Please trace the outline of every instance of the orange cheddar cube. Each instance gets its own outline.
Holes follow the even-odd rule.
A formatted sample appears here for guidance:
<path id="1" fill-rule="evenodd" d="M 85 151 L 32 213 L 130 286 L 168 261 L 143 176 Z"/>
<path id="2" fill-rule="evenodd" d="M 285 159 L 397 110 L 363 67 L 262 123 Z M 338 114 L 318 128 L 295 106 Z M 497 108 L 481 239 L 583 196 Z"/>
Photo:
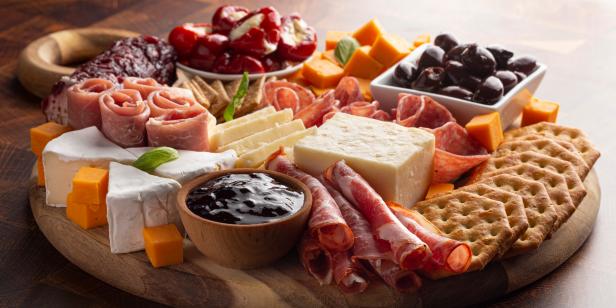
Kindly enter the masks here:
<path id="1" fill-rule="evenodd" d="M 156 268 L 169 265 L 180 264 L 183 262 L 183 239 L 175 224 L 168 224 L 155 227 L 147 227 L 143 229 L 143 234 L 145 246 L 145 251 L 152 266 Z"/>
<path id="2" fill-rule="evenodd" d="M 341 65 L 338 61 L 335 56 L 335 50 L 331 49 L 326 51 L 321 54 L 322 59 L 326 59 L 339 66 L 341 66 Z"/>
<path id="3" fill-rule="evenodd" d="M 430 185 L 426 194 L 425 198 L 426 200 L 431 198 L 439 194 L 451 191 L 454 189 L 454 185 L 450 183 L 436 183 Z"/>
<path id="4" fill-rule="evenodd" d="M 300 85 L 305 86 L 309 85 L 309 83 L 304 77 L 301 69 L 300 69 L 295 72 L 285 77 L 288 81 L 296 83 Z"/>
<path id="5" fill-rule="evenodd" d="M 356 50 L 351 57 L 344 67 L 344 71 L 345 75 L 372 80 L 377 76 L 383 71 L 384 67 L 381 63 L 376 60 L 369 55 L 371 49 L 370 46 L 363 46 Z"/>
<path id="6" fill-rule="evenodd" d="M 545 121 L 546 122 L 556 122 L 557 117 L 559 109 L 559 104 L 554 102 L 546 101 L 538 99 L 533 97 L 530 103 L 525 106 L 523 110 L 522 117 L 522 121 L 521 126 L 525 126 Z"/>
<path id="7" fill-rule="evenodd" d="M 413 49 L 418 47 L 424 44 L 429 43 L 430 43 L 431 39 L 431 36 L 428 34 L 420 34 L 413 42 Z"/>
<path id="8" fill-rule="evenodd" d="M 368 22 L 355 31 L 352 36 L 362 45 L 372 45 L 375 41 L 384 31 L 383 27 L 380 24 L 377 19 L 373 19 Z"/>
<path id="9" fill-rule="evenodd" d="M 314 86 L 310 86 L 310 87 L 312 91 L 317 97 L 325 93 L 330 90 L 334 90 L 336 88 L 319 88 Z"/>
<path id="10" fill-rule="evenodd" d="M 328 88 L 335 87 L 344 74 L 344 70 L 330 61 L 319 58 L 309 61 L 304 64 L 302 73 L 305 79 L 311 83 L 314 86 L 318 88 Z"/>
<path id="11" fill-rule="evenodd" d="M 410 53 L 410 44 L 403 38 L 399 37 L 395 35 L 383 33 L 379 36 L 371 47 L 369 55 L 382 64 L 386 67 L 390 67 L 397 62 Z"/>
<path id="12" fill-rule="evenodd" d="M 372 97 L 370 89 L 370 86 L 371 80 L 362 78 L 357 78 L 357 79 L 359 83 L 361 92 L 363 96 L 366 101 L 372 101 Z"/>
<path id="13" fill-rule="evenodd" d="M 44 169 L 41 156 L 40 158 L 39 156 L 37 159 L 37 185 L 42 187 L 45 186 Z"/>
<path id="14" fill-rule="evenodd" d="M 352 36 L 352 32 L 340 31 L 327 31 L 326 34 L 325 44 L 325 48 L 326 50 L 335 49 L 340 39 L 346 36 Z"/>
<path id="15" fill-rule="evenodd" d="M 72 182 L 73 188 L 72 192 L 74 200 L 77 202 L 89 204 L 98 204 L 96 205 L 107 204 L 105 202 L 108 189 L 108 178 L 109 180 L 108 170 L 99 168 L 87 167 L 81 167 L 73 178 Z"/>
<path id="16" fill-rule="evenodd" d="M 107 210 L 105 204 L 89 204 L 75 201 L 73 196 L 75 195 L 72 192 L 68 194 L 66 213 L 69 219 L 84 229 L 89 229 L 106 225 L 107 223 Z"/>
<path id="17" fill-rule="evenodd" d="M 48 122 L 43 124 L 36 127 L 30 129 L 31 145 L 32 152 L 39 157 L 42 157 L 42 152 L 47 143 L 53 139 L 61 135 L 66 132 L 70 131 L 70 127 L 58 124 L 54 122 Z"/>
<path id="18" fill-rule="evenodd" d="M 480 142 L 488 151 L 492 152 L 496 150 L 503 140 L 503 131 L 501 123 L 500 114 L 497 112 L 493 112 L 488 114 L 476 116 L 469 121 L 465 126 L 469 134 Z"/>

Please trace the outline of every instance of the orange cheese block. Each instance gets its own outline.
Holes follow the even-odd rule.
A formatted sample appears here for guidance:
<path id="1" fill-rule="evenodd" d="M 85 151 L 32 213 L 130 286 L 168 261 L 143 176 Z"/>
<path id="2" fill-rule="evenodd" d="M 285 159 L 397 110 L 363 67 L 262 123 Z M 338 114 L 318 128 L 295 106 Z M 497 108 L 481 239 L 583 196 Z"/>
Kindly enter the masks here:
<path id="1" fill-rule="evenodd" d="M 494 112 L 487 114 L 473 117 L 465 126 L 469 134 L 480 142 L 488 151 L 492 152 L 496 150 L 503 140 L 503 133 L 500 116 L 499 112 Z"/>
<path id="2" fill-rule="evenodd" d="M 309 81 L 312 85 L 318 88 L 328 88 L 335 87 L 343 76 L 344 74 L 344 70 L 330 61 L 319 58 L 309 61 L 304 64 L 302 73 L 305 79 Z"/>
<path id="3" fill-rule="evenodd" d="M 42 159 L 43 158 L 39 157 L 37 159 L 37 185 L 40 186 L 45 186 L 44 170 L 43 166 Z"/>
<path id="4" fill-rule="evenodd" d="M 363 46 L 356 50 L 351 57 L 344 67 L 344 71 L 345 75 L 347 75 L 371 80 L 378 76 L 383 70 L 384 66 L 379 62 L 369 55 L 371 48 L 370 46 Z"/>
<path id="5" fill-rule="evenodd" d="M 322 53 L 321 55 L 322 59 L 326 59 L 339 66 L 341 66 L 341 65 L 338 61 L 335 56 L 335 50 L 331 49 L 333 50 L 328 50 Z"/>
<path id="6" fill-rule="evenodd" d="M 309 83 L 304 77 L 302 71 L 302 69 L 300 69 L 295 72 L 289 75 L 285 76 L 285 77 L 288 81 L 296 83 L 300 85 L 305 86 L 309 85 Z"/>
<path id="7" fill-rule="evenodd" d="M 372 97 L 370 89 L 370 86 L 371 80 L 362 78 L 357 78 L 358 81 L 360 86 L 361 92 L 363 96 L 366 101 L 372 101 Z"/>
<path id="8" fill-rule="evenodd" d="M 523 110 L 522 117 L 522 121 L 521 126 L 525 126 L 545 121 L 546 122 L 556 122 L 557 117 L 559 109 L 559 104 L 554 102 L 546 101 L 538 99 L 533 97 L 530 103 L 525 106 Z"/>
<path id="9" fill-rule="evenodd" d="M 410 53 L 410 45 L 404 38 L 391 34 L 384 33 L 379 36 L 371 47 L 369 55 L 386 67 L 390 67 L 397 62 Z"/>
<path id="10" fill-rule="evenodd" d="M 441 193 L 452 191 L 454 189 L 454 185 L 450 183 L 436 183 L 430 185 L 426 194 L 425 199 L 429 199 Z"/>
<path id="11" fill-rule="evenodd" d="M 420 34 L 413 42 L 413 49 L 427 43 L 430 43 L 431 39 L 431 36 L 428 34 Z"/>
<path id="12" fill-rule="evenodd" d="M 352 36 L 352 32 L 340 31 L 327 31 L 326 33 L 325 48 L 326 50 L 335 49 L 337 44 L 340 39 L 346 36 Z"/>
<path id="13" fill-rule="evenodd" d="M 89 204 L 75 201 L 72 192 L 68 194 L 66 212 L 68 218 L 79 226 L 84 229 L 89 229 L 106 225 L 107 223 L 107 210 L 105 204 L 97 205 L 99 204 Z"/>
<path id="14" fill-rule="evenodd" d="M 106 204 L 106 197 L 108 189 L 108 170 L 99 168 L 87 167 L 81 167 L 73 178 L 72 182 L 73 188 L 72 193 L 74 201 L 82 203 L 93 204 Z"/>
<path id="15" fill-rule="evenodd" d="M 47 143 L 53 139 L 71 130 L 69 126 L 60 125 L 54 122 L 48 122 L 43 124 L 36 127 L 30 129 L 31 145 L 32 152 L 39 157 L 42 157 L 42 152 Z"/>
<path id="16" fill-rule="evenodd" d="M 177 264 L 181 264 L 183 261 L 183 239 L 175 224 L 168 224 L 155 227 L 147 227 L 143 229 L 143 234 L 146 253 L 153 267 L 157 268 L 159 267 Z"/>
<path id="17" fill-rule="evenodd" d="M 380 24 L 377 19 L 372 19 L 358 29 L 353 33 L 353 37 L 362 45 L 372 45 L 375 41 L 384 31 L 383 27 Z"/>
<path id="18" fill-rule="evenodd" d="M 312 91 L 317 97 L 320 96 L 330 90 L 335 90 L 335 88 L 319 88 L 314 86 L 310 86 L 310 87 Z"/>

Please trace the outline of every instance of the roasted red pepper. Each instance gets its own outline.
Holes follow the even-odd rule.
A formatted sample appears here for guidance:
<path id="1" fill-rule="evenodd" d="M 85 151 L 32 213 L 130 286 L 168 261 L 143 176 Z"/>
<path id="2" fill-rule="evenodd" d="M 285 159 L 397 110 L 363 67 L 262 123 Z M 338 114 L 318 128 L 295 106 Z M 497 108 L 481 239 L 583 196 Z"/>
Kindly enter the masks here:
<path id="1" fill-rule="evenodd" d="M 264 67 L 266 72 L 276 71 L 281 70 L 286 68 L 291 65 L 290 64 L 289 62 L 283 59 L 281 59 L 277 52 L 268 55 L 264 57 L 260 60 Z"/>
<path id="2" fill-rule="evenodd" d="M 253 57 L 245 55 L 236 54 L 232 55 L 225 53 L 218 58 L 214 66 L 214 70 L 216 73 L 227 74 L 241 74 L 245 71 L 252 74 L 257 73 L 264 73 L 265 69 L 261 61 Z"/>
<path id="3" fill-rule="evenodd" d="M 231 30 L 237 22 L 248 14 L 249 10 L 245 7 L 228 5 L 223 5 L 217 9 L 212 19 L 213 31 L 221 34 L 228 35 Z"/>
<path id="4" fill-rule="evenodd" d="M 175 48 L 177 53 L 182 57 L 186 56 L 190 54 L 199 37 L 200 37 L 212 32 L 212 28 L 211 24 L 205 23 L 187 23 L 180 26 L 175 27 L 169 34 L 168 40 L 171 45 Z"/>
<path id="5" fill-rule="evenodd" d="M 281 21 L 279 13 L 272 7 L 264 7 L 247 15 L 237 22 L 229 34 L 230 45 L 236 52 L 248 54 L 259 57 L 272 53 L 276 50 L 280 39 Z"/>
<path id="6" fill-rule="evenodd" d="M 188 63 L 191 67 L 202 70 L 209 70 L 213 67 L 214 63 L 218 56 L 224 53 L 228 47 L 228 39 L 226 36 L 219 34 L 210 34 L 199 38 L 194 46 L 189 58 Z"/>
<path id="7" fill-rule="evenodd" d="M 278 46 L 278 54 L 284 59 L 292 61 L 302 61 L 308 58 L 313 54 L 317 47 L 317 37 L 315 29 L 307 25 L 307 23 L 301 18 L 299 14 L 295 13 L 288 16 L 282 17 L 281 36 Z"/>

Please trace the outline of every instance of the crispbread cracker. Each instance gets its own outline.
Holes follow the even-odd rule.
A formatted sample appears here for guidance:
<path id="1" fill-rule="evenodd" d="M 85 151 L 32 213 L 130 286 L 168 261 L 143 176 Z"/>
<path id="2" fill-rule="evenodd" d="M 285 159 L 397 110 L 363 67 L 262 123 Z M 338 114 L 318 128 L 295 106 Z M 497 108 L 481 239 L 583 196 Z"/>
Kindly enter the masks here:
<path id="1" fill-rule="evenodd" d="M 194 96 L 197 101 L 198 102 L 207 109 L 209 109 L 211 105 L 211 103 L 203 91 L 196 83 L 194 80 L 189 80 L 183 83 L 183 85 L 187 88 L 192 91 Z"/>
<path id="2" fill-rule="evenodd" d="M 252 112 L 261 104 L 263 97 L 265 79 L 264 75 L 258 79 L 253 81 L 249 87 L 247 91 L 246 95 L 239 109 L 235 109 L 238 116 L 242 116 Z"/>
<path id="3" fill-rule="evenodd" d="M 547 122 L 541 122 L 539 123 L 508 131 L 504 133 L 505 140 L 517 139 L 528 135 L 537 134 L 556 139 L 567 141 L 574 145 L 581 155 L 587 164 L 589 168 L 592 168 L 597 159 L 600 157 L 600 153 L 595 148 L 580 129 L 565 126 Z"/>
<path id="4" fill-rule="evenodd" d="M 527 163 L 523 163 L 516 166 L 502 169 L 493 172 L 489 174 L 483 174 L 480 178 L 482 179 L 501 174 L 506 174 L 517 175 L 532 180 L 536 181 L 544 185 L 552 202 L 558 218 L 554 223 L 553 232 L 557 230 L 563 223 L 565 223 L 575 210 L 575 206 L 569 194 L 564 177 L 554 172 L 531 165 Z"/>
<path id="5" fill-rule="evenodd" d="M 513 153 L 517 153 L 529 151 L 535 152 L 558 158 L 570 162 L 575 168 L 581 180 L 584 179 L 590 170 L 588 166 L 578 153 L 569 151 L 551 139 L 547 138 L 532 140 L 515 140 L 502 143 L 493 154 L 494 157 L 500 157 L 509 155 Z"/>
<path id="6" fill-rule="evenodd" d="M 533 180 L 525 179 L 519 176 L 504 174 L 492 176 L 477 183 L 483 184 L 516 194 L 522 198 L 524 204 L 526 216 L 529 224 L 528 228 L 525 232 L 512 246 L 505 254 L 505 258 L 516 255 L 538 248 L 551 232 L 553 228 L 554 223 L 557 219 L 557 215 L 550 198 L 544 185 Z"/>
<path id="7" fill-rule="evenodd" d="M 504 203 L 493 200 L 463 191 L 455 191 L 446 195 L 432 198 L 428 200 L 417 203 L 412 209 L 416 210 L 430 221 L 450 238 L 469 243 L 473 253 L 471 264 L 468 271 L 480 270 L 496 256 L 504 243 L 511 238 L 513 232 L 509 224 Z"/>
<path id="8" fill-rule="evenodd" d="M 498 158 L 492 157 L 477 168 L 477 172 L 488 174 L 497 170 L 516 166 L 523 163 L 526 163 L 555 172 L 561 175 L 565 178 L 571 199 L 576 207 L 579 205 L 587 193 L 583 183 L 571 163 L 557 158 L 533 152 L 521 152 Z M 484 176 L 488 177 L 489 175 Z"/>

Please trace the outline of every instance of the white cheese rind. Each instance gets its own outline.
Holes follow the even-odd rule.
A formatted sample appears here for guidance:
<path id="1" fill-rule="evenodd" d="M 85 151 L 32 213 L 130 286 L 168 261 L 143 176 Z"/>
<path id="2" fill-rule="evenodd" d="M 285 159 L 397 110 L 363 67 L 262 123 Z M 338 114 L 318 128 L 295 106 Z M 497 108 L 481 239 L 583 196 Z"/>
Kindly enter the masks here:
<path id="1" fill-rule="evenodd" d="M 275 140 L 270 143 L 261 146 L 240 156 L 235 165 L 239 168 L 255 168 L 259 166 L 273 153 L 281 147 L 290 147 L 303 138 L 316 133 L 316 127 L 312 127 L 305 130 L 297 131 L 293 133 Z"/>
<path id="2" fill-rule="evenodd" d="M 289 122 L 293 119 L 293 111 L 290 109 L 285 109 L 280 111 L 251 119 L 243 123 L 222 129 L 218 128 L 216 133 L 211 137 L 210 142 L 213 150 L 235 141 L 272 127 L 278 124 Z"/>
<path id="3" fill-rule="evenodd" d="M 304 130 L 305 126 L 301 120 L 297 119 L 280 125 L 276 125 L 268 129 L 233 142 L 219 148 L 218 151 L 233 150 L 240 156 L 247 152 L 273 141 L 293 133 L 297 131 Z"/>
<path id="4" fill-rule="evenodd" d="M 109 227 L 110 248 L 112 253 L 125 253 L 143 250 L 144 246 L 142 231 L 144 227 L 153 227 L 171 223 L 176 224 L 181 231 L 182 227 L 176 207 L 176 195 L 181 186 L 177 181 L 152 175 L 133 167 L 112 162 L 110 166 L 109 177 L 109 187 L 106 200 L 107 204 L 107 216 Z"/>
<path id="5" fill-rule="evenodd" d="M 316 135 L 306 137 L 294 145 L 294 161 L 303 170 L 318 177 L 328 166 L 337 161 L 343 159 L 356 171 L 364 177 L 377 192 L 387 201 L 394 201 L 409 207 L 423 198 L 431 180 L 435 147 L 433 134 L 420 129 L 404 127 L 394 123 L 381 121 L 337 112 L 334 117 L 329 120 L 319 128 Z"/>
<path id="6" fill-rule="evenodd" d="M 86 166 L 104 168 L 108 168 L 110 161 L 125 163 L 132 163 L 136 158 L 134 155 L 105 138 L 104 135 L 95 127 L 93 126 L 79 130 L 68 132 L 54 139 L 47 144 L 43 151 L 43 160 L 46 188 L 46 203 L 52 206 L 65 207 L 68 194 L 72 189 L 72 180 L 74 176 L 81 167 Z"/>

